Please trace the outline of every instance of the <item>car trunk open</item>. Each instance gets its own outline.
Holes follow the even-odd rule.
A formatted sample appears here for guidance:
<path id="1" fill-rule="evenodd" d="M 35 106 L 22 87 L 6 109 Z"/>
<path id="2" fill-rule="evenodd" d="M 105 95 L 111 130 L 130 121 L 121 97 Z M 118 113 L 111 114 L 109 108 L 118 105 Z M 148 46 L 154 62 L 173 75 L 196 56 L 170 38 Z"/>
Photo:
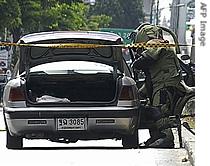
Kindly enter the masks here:
<path id="1" fill-rule="evenodd" d="M 113 77 L 113 74 L 109 73 L 99 73 L 97 74 L 72 74 L 68 75 L 58 74 L 54 75 L 42 74 L 36 75 L 38 74 L 31 74 L 26 84 L 27 93 L 27 97 L 30 102 L 38 104 L 54 103 L 58 104 L 59 103 L 73 104 L 80 103 L 113 103 L 117 92 L 117 80 L 119 79 Z"/>
<path id="2" fill-rule="evenodd" d="M 89 39 L 61 39 L 57 40 L 51 40 L 36 42 L 37 43 L 68 43 L 75 42 L 73 43 L 101 44 L 108 45 L 105 47 L 93 48 L 57 48 L 35 47 L 20 47 L 20 61 L 19 70 L 21 74 L 25 72 L 26 86 L 26 92 L 28 103 L 36 104 L 57 103 L 75 104 L 78 103 L 113 103 L 116 97 L 115 97 L 118 92 L 118 80 L 120 76 L 119 73 L 123 73 L 122 49 L 120 47 L 116 47 L 108 46 L 113 44 L 117 44 L 116 41 L 112 41 Z M 66 74 L 60 74 L 32 73 L 30 72 L 31 68 L 48 63 L 60 62 L 61 61 L 83 61 L 103 64 L 108 66 L 112 68 L 112 72 L 81 73 L 74 72 L 74 70 L 69 70 L 70 73 Z"/>

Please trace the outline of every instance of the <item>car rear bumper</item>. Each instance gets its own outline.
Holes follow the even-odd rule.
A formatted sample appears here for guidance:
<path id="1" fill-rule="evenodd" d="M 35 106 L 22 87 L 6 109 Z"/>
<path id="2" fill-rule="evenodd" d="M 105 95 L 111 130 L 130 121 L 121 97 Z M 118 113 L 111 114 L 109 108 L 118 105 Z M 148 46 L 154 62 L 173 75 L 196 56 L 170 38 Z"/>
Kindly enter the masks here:
<path id="1" fill-rule="evenodd" d="M 93 138 L 95 132 L 96 138 L 100 138 L 111 137 L 111 136 L 115 137 L 115 135 L 132 134 L 137 127 L 138 119 L 138 113 L 137 108 L 111 107 L 106 107 L 98 109 L 93 107 L 89 108 L 86 107 L 81 109 L 77 108 L 67 108 L 63 109 L 47 108 L 21 108 L 23 109 L 15 108 L 4 108 L 4 111 L 8 128 L 11 135 L 15 135 L 30 138 L 38 138 L 61 137 L 76 136 L 76 135 L 82 139 L 84 139 L 88 137 Z M 62 131 L 58 130 L 57 125 L 57 118 L 85 118 L 87 122 L 87 127 L 83 130 L 76 131 L 74 130 L 68 130 Z"/>

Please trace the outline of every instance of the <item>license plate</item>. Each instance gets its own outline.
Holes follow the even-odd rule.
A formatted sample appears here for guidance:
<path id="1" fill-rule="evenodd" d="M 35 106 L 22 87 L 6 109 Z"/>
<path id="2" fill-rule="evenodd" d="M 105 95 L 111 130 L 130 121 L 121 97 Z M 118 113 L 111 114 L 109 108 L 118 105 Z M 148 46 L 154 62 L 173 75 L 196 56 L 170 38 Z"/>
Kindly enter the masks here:
<path id="1" fill-rule="evenodd" d="M 86 130 L 87 126 L 87 123 L 86 118 L 58 118 L 57 121 L 57 130 Z"/>

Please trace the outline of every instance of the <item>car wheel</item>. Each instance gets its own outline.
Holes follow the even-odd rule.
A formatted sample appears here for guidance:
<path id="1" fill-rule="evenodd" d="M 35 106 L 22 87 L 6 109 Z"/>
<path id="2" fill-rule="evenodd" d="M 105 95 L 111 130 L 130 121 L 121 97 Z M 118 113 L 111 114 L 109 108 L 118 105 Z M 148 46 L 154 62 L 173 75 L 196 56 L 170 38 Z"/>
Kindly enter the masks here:
<path id="1" fill-rule="evenodd" d="M 23 138 L 14 136 L 11 136 L 8 130 L 7 131 L 7 141 L 6 139 L 7 143 L 6 141 L 6 147 L 9 149 L 21 149 L 23 146 Z"/>
<path id="2" fill-rule="evenodd" d="M 137 130 L 131 135 L 126 135 L 122 138 L 122 142 L 123 148 L 128 149 L 134 148 L 134 149 L 138 148 L 139 144 L 138 137 L 138 130 Z"/>

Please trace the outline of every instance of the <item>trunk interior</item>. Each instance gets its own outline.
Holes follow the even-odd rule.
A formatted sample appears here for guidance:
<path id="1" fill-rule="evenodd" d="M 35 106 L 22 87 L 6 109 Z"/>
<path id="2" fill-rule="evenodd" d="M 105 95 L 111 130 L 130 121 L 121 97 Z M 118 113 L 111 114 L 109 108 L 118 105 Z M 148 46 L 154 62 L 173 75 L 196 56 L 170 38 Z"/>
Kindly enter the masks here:
<path id="1" fill-rule="evenodd" d="M 67 75 L 61 74 L 34 74 L 29 75 L 26 86 L 27 92 L 27 97 L 30 102 L 35 103 L 83 103 L 81 102 L 88 103 L 98 103 L 102 102 L 108 103 L 112 102 L 115 98 L 117 91 L 117 79 L 113 77 L 113 74 L 109 73 L 85 74 L 65 74 Z"/>

